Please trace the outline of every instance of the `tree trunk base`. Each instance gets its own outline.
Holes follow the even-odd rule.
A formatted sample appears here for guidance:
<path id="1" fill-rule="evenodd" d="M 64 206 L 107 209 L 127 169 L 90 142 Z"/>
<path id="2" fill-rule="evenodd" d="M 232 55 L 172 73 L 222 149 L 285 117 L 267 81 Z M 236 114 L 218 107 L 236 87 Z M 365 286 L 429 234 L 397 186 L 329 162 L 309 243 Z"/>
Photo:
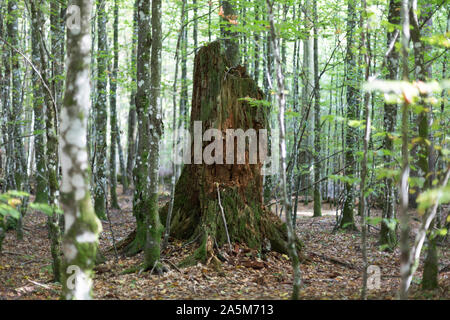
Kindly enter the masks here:
<path id="1" fill-rule="evenodd" d="M 189 180 L 189 168 L 185 166 L 177 184 L 171 226 L 171 236 L 178 239 L 191 240 L 197 239 L 199 248 L 179 265 L 183 267 L 197 264 L 199 262 L 204 264 L 213 259 L 214 255 L 214 245 L 221 246 L 228 243 L 227 230 L 231 243 L 245 244 L 250 248 L 259 250 L 266 249 L 287 254 L 287 226 L 274 214 L 262 205 L 258 200 L 243 196 L 238 187 L 219 187 L 221 201 L 211 196 L 207 198 L 200 197 L 195 199 L 196 194 L 190 194 L 186 184 Z M 161 221 L 165 222 L 168 210 L 168 203 L 160 211 Z M 300 240 L 296 238 L 296 249 L 300 252 L 303 246 Z M 222 217 L 220 205 L 222 205 L 226 221 L 226 228 Z"/>

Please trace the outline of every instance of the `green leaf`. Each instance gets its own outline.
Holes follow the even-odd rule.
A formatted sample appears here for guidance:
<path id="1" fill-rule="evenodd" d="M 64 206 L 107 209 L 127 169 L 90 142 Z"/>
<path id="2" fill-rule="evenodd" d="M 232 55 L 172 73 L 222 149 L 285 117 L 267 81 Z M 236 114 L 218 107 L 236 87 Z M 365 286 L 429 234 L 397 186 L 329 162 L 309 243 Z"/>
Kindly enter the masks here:
<path id="1" fill-rule="evenodd" d="M 380 217 L 367 217 L 366 219 L 366 223 L 370 225 L 373 225 L 374 226 L 379 224 L 380 222 L 381 224 L 382 218 Z"/>
<path id="2" fill-rule="evenodd" d="M 61 214 L 63 213 L 62 210 L 54 206 L 51 206 L 45 203 L 31 203 L 30 206 L 33 209 L 37 211 L 39 211 L 51 217 L 54 214 Z"/>
<path id="3" fill-rule="evenodd" d="M 427 190 L 422 193 L 418 196 L 417 201 L 419 203 L 418 208 L 418 213 L 422 214 L 429 208 L 436 204 L 436 203 L 441 204 L 450 203 L 450 184 L 449 186 Z"/>
<path id="4" fill-rule="evenodd" d="M 0 214 L 6 217 L 8 215 L 16 219 L 19 219 L 20 215 L 19 211 L 18 211 L 14 208 L 6 204 L 2 203 L 0 203 Z"/>
<path id="5" fill-rule="evenodd" d="M 8 190 L 10 191 L 6 192 L 7 195 L 15 197 L 29 197 L 29 193 L 21 191 L 13 190 Z"/>
<path id="6" fill-rule="evenodd" d="M 390 218 L 383 218 L 382 220 L 385 224 L 391 231 L 395 231 L 395 229 L 398 223 L 398 220 L 394 218 L 388 219 Z"/>

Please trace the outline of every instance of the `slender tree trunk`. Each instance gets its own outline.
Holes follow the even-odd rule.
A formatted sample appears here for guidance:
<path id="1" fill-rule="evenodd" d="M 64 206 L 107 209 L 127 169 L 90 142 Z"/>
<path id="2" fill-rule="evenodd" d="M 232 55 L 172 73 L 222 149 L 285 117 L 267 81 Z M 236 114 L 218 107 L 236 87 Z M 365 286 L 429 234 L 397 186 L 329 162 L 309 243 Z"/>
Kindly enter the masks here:
<path id="1" fill-rule="evenodd" d="M 400 206 L 399 211 L 401 235 L 400 236 L 400 247 L 401 251 L 400 264 L 401 282 L 399 295 L 401 299 L 408 299 L 409 279 L 409 269 L 410 255 L 409 234 L 410 228 L 409 228 L 408 201 L 409 185 L 408 187 L 409 171 L 409 159 L 408 136 L 409 106 L 408 101 L 404 101 L 402 109 L 402 168 L 400 180 L 400 188 L 399 192 L 400 196 Z M 410 36 L 409 11 L 409 0 L 402 0 L 401 9 L 402 37 L 402 57 L 403 81 L 409 81 L 408 52 Z"/>
<path id="2" fill-rule="evenodd" d="M 148 203 L 145 223 L 146 235 L 146 239 L 144 251 L 144 265 L 146 269 L 150 268 L 161 274 L 164 269 L 160 261 L 160 243 L 163 230 L 163 227 L 160 221 L 158 209 L 158 196 L 159 146 L 162 134 L 162 123 L 160 99 L 161 77 L 161 61 L 162 39 L 161 12 L 161 0 L 152 0 L 152 12 L 151 17 L 152 37 L 151 60 L 151 77 L 148 116 L 149 114 L 149 139 L 148 176 L 150 181 L 148 188 Z"/>
<path id="3" fill-rule="evenodd" d="M 422 6 L 420 9 L 422 13 L 420 21 L 417 17 L 415 10 L 417 10 L 417 0 L 412 0 L 412 8 L 410 12 L 411 23 L 413 27 L 411 31 L 411 38 L 413 43 L 416 71 L 416 78 L 421 81 L 425 82 L 430 80 L 432 76 L 432 67 L 431 63 L 426 64 L 425 59 L 426 52 L 432 52 L 432 47 L 421 39 L 424 37 L 429 37 L 432 33 L 433 22 L 431 17 L 432 7 L 427 4 Z M 425 179 L 425 182 L 422 191 L 433 188 L 432 183 L 434 179 L 433 138 L 429 131 L 431 125 L 433 113 L 431 104 L 426 103 L 426 99 L 429 98 L 429 93 L 421 94 L 421 101 L 424 108 L 419 114 L 417 120 L 419 137 L 419 141 L 417 151 L 417 166 L 419 169 L 416 174 Z M 428 237 L 428 247 L 424 265 L 422 287 L 424 289 L 434 289 L 438 287 L 438 268 L 437 237 Z M 426 212 L 421 219 L 426 220 L 430 213 Z M 422 23 L 424 28 L 419 28 Z M 434 226 L 434 220 L 430 223 Z"/>
<path id="4" fill-rule="evenodd" d="M 186 8 L 187 6 L 187 0 L 183 0 L 181 16 L 182 24 L 182 33 L 180 47 L 181 45 L 181 82 L 180 105 L 180 123 L 179 127 L 185 129 L 187 126 L 188 120 L 188 90 L 187 67 L 187 61 L 188 39 L 188 28 L 184 25 L 184 21 L 188 21 L 188 12 Z"/>
<path id="5" fill-rule="evenodd" d="M 11 93 L 12 97 L 11 102 L 11 109 L 9 121 L 13 126 L 11 138 L 14 140 L 13 145 L 13 150 L 11 150 L 13 169 L 14 181 L 15 189 L 23 191 L 28 191 L 28 176 L 26 170 L 27 166 L 24 147 L 22 137 L 22 126 L 21 122 L 23 113 L 23 102 L 22 97 L 23 91 L 22 82 L 24 79 L 21 75 L 19 47 L 19 16 L 20 12 L 18 6 L 17 1 L 12 0 L 8 2 L 8 18 L 6 24 L 8 32 L 8 41 L 10 45 L 11 71 L 12 82 Z M 20 216 L 18 220 L 11 223 L 11 227 L 16 227 L 17 240 L 22 240 L 23 236 L 22 225 L 23 217 L 26 211 L 27 204 L 25 200 L 20 208 Z"/>
<path id="6" fill-rule="evenodd" d="M 368 173 L 368 169 L 367 165 L 368 161 L 369 146 L 371 131 L 371 121 L 370 98 L 370 92 L 366 91 L 364 95 L 364 107 L 365 129 L 363 144 L 363 158 L 361 164 L 360 200 L 361 218 L 361 245 L 363 268 L 363 284 L 361 294 L 361 300 L 367 300 L 367 282 L 368 276 L 367 271 L 368 267 L 367 250 L 367 224 L 366 220 L 367 214 L 367 209 L 366 182 Z M 365 73 L 365 82 L 369 80 L 370 67 L 371 63 L 369 54 L 370 46 L 370 42 L 366 18 L 367 9 L 366 4 L 366 0 L 363 0 L 363 7 L 364 11 L 361 13 L 363 22 L 362 38 L 361 44 L 363 48 L 368 48 L 364 55 Z"/>
<path id="7" fill-rule="evenodd" d="M 286 153 L 285 130 L 285 122 L 284 117 L 286 103 L 284 89 L 284 79 L 276 33 L 273 17 L 273 3 L 267 0 L 269 15 L 270 28 L 272 39 L 272 45 L 276 64 L 279 110 L 278 116 L 280 131 L 279 143 L 280 161 L 280 171 L 281 179 L 282 199 L 284 210 L 286 216 L 287 236 L 288 241 L 287 242 L 288 252 L 292 262 L 294 278 L 293 283 L 293 288 L 292 299 L 296 301 L 299 297 L 299 293 L 301 282 L 301 274 L 299 264 L 299 260 L 295 244 L 295 231 L 292 223 L 290 195 L 287 194 L 286 177 Z"/>
<path id="8" fill-rule="evenodd" d="M 193 2 L 193 13 L 194 11 L 193 18 L 193 34 L 194 48 L 194 52 L 196 52 L 198 48 L 198 7 L 197 0 L 192 0 Z"/>
<path id="9" fill-rule="evenodd" d="M 39 203 L 47 203 L 48 197 L 48 186 L 46 164 L 46 150 L 44 142 L 44 102 L 42 88 L 39 77 L 35 71 L 32 75 L 33 91 L 34 131 L 37 133 L 34 137 L 34 150 L 36 166 L 35 179 L 36 182 L 35 187 L 35 201 Z M 42 15 L 39 6 L 40 4 L 32 0 L 31 3 L 31 30 L 32 56 L 31 60 L 33 64 L 38 70 L 42 70 L 40 54 L 40 30 Z"/>
<path id="10" fill-rule="evenodd" d="M 175 151 L 178 137 L 177 122 L 177 86 L 178 76 L 179 54 L 179 43 L 183 35 L 184 27 L 184 15 L 182 15 L 181 20 L 181 28 L 177 45 L 175 56 L 175 69 L 174 80 L 172 90 L 173 109 L 172 120 L 172 147 Z M 166 218 L 165 225 L 164 240 L 163 238 L 162 251 L 167 247 L 170 233 L 170 229 L 173 211 L 175 195 L 176 181 L 178 174 L 177 165 L 178 161 L 178 155 L 174 152 L 172 162 L 171 193 L 167 216 Z M 183 2 L 182 13 L 185 9 L 185 2 Z"/>
<path id="11" fill-rule="evenodd" d="M 9 75 L 7 72 L 7 67 L 5 62 L 9 60 L 5 58 L 7 50 L 5 50 L 6 44 L 0 48 L 2 48 L 2 52 L 1 61 L 5 63 L 0 66 L 0 99 L 2 107 L 0 117 L 1 129 L 2 137 L 1 142 L 5 147 L 5 165 L 3 165 L 3 157 L 0 158 L 0 170 L 3 175 L 4 179 L 1 192 L 5 192 L 8 184 L 8 169 L 6 165 L 8 160 L 8 147 L 9 143 L 8 134 L 8 112 L 9 104 L 8 100 L 9 92 Z M 4 217 L 0 215 L 0 255 L 2 251 L 2 244 L 4 239 L 6 235 L 6 226 Z M 0 4 L 0 37 L 3 38 L 4 36 L 3 20 L 5 9 L 4 4 L 4 0 Z"/>
<path id="12" fill-rule="evenodd" d="M 347 88 L 347 92 L 346 96 L 347 102 L 347 120 L 353 120 L 357 119 L 358 99 L 359 92 L 358 89 L 358 81 L 357 77 L 358 73 L 358 69 L 354 52 L 354 46 L 356 22 L 356 0 L 349 0 L 348 5 L 347 30 L 347 48 L 345 61 L 347 70 L 346 71 L 345 81 Z M 350 178 L 354 178 L 355 170 L 355 156 L 357 140 L 357 133 L 355 128 L 351 126 L 347 126 L 345 140 L 346 149 L 345 154 L 345 175 Z M 340 227 L 344 229 L 355 229 L 354 216 L 354 184 L 350 182 L 345 182 L 345 200 Z"/>
<path id="13" fill-rule="evenodd" d="M 92 4 L 91 0 L 72 0 L 68 10 L 68 19 L 77 20 L 75 15 L 79 14 L 80 26 L 71 26 L 67 33 L 67 54 L 68 60 L 65 95 L 61 115 L 61 164 L 62 170 L 61 201 L 65 216 L 65 232 L 63 244 L 63 251 L 64 255 L 61 272 L 63 289 L 61 298 L 68 299 L 90 299 L 92 295 L 92 270 L 95 264 L 98 241 L 98 235 L 101 231 L 102 227 L 93 209 L 89 189 L 89 167 L 86 146 L 86 118 L 90 105 L 90 91 L 89 70 L 91 46 L 90 31 Z"/>
<path id="14" fill-rule="evenodd" d="M 136 76 L 136 65 L 137 49 L 138 27 L 137 9 L 139 0 L 136 0 L 135 2 L 133 18 L 133 34 L 132 41 L 131 60 L 131 64 L 130 69 L 132 70 L 130 75 L 132 82 L 132 87 L 130 97 L 130 102 L 128 118 L 127 148 L 127 168 L 126 170 L 128 179 L 127 180 L 131 182 L 133 178 L 133 170 L 135 163 L 135 153 L 136 146 L 135 142 L 136 138 L 136 88 L 135 84 Z"/>
<path id="15" fill-rule="evenodd" d="M 52 214 L 47 219 L 48 235 L 50 242 L 50 249 L 52 257 L 52 268 L 55 281 L 60 281 L 61 256 L 61 234 L 57 210 L 59 205 L 57 195 L 59 187 L 57 174 L 58 170 L 58 151 L 57 124 L 55 99 L 51 92 L 46 90 L 39 93 L 42 95 L 42 104 L 46 104 L 45 132 L 47 139 L 47 145 L 44 156 L 46 157 L 45 166 L 45 172 L 43 172 L 43 178 L 48 186 L 48 194 L 45 195 L 45 200 L 52 208 Z M 41 80 L 37 75 L 34 83 L 45 84 L 51 91 L 48 79 L 47 62 L 43 46 L 43 41 L 42 36 L 43 32 L 42 28 L 43 24 L 42 13 L 39 3 L 35 1 L 30 1 L 33 24 L 33 41 L 36 41 L 33 50 L 37 54 L 38 62 L 37 66 L 40 66 Z"/>
<path id="16" fill-rule="evenodd" d="M 230 62 L 230 66 L 238 66 L 240 59 L 239 46 L 238 39 L 239 41 L 239 36 L 236 32 L 232 30 L 232 24 L 236 22 L 237 24 L 237 16 L 236 11 L 233 5 L 230 1 L 223 0 L 222 3 L 223 14 L 222 16 L 221 35 L 224 40 L 225 50 L 226 55 Z"/>
<path id="17" fill-rule="evenodd" d="M 381 223 L 380 236 L 380 246 L 386 250 L 393 250 L 397 242 L 395 229 L 391 228 L 390 226 L 384 219 L 391 221 L 395 218 L 395 207 L 396 203 L 395 198 L 395 191 L 394 182 L 392 177 L 385 178 L 385 184 L 384 203 L 382 217 L 384 218 Z M 384 139 L 383 146 L 387 151 L 383 158 L 385 166 L 389 167 L 393 165 L 393 160 L 392 156 L 393 148 L 393 134 L 395 130 L 397 115 L 397 111 L 398 105 L 394 104 L 384 103 L 384 130 L 386 134 Z M 386 78 L 390 80 L 395 80 L 398 78 L 399 66 L 399 54 L 396 50 L 392 50 L 389 57 L 386 60 L 387 74 Z M 400 6 L 401 0 L 390 0 L 388 18 L 389 23 L 399 25 L 400 23 Z M 393 31 L 387 33 L 387 45 L 391 46 L 396 36 L 397 31 Z"/>
<path id="18" fill-rule="evenodd" d="M 321 155 L 321 138 L 320 136 L 321 132 L 320 87 L 319 75 L 318 60 L 319 53 L 318 44 L 318 37 L 319 37 L 317 25 L 317 3 L 318 2 L 314 1 L 313 9 L 314 23 L 314 85 L 314 102 L 315 100 L 314 109 L 314 211 L 313 216 L 316 217 L 322 216 L 321 207 L 321 202 L 322 202 L 320 190 L 320 177 L 321 165 L 320 161 Z"/>
<path id="19" fill-rule="evenodd" d="M 106 30 L 107 18 L 105 6 L 105 2 L 97 0 L 97 43 L 98 47 L 97 56 L 97 78 L 96 99 L 94 111 L 95 119 L 95 142 L 94 151 L 95 155 L 94 170 L 94 206 L 97 216 L 102 219 L 106 219 L 105 208 L 107 200 L 105 195 L 105 191 L 107 187 L 107 143 L 106 139 L 107 123 L 107 50 L 107 37 Z"/>
<path id="20" fill-rule="evenodd" d="M 304 7 L 304 15 L 307 37 L 303 42 L 304 47 L 303 54 L 303 72 L 302 105 L 302 117 L 305 119 L 307 128 L 306 132 L 311 131 L 311 121 L 310 104 L 312 100 L 312 95 L 314 87 L 314 42 L 313 33 L 312 8 L 311 0 L 305 0 Z M 310 135 L 306 133 L 304 145 L 298 147 L 302 147 L 303 151 L 303 156 L 304 162 L 300 165 L 307 165 L 311 164 L 310 154 L 311 146 L 311 140 Z M 310 179 L 309 169 L 308 171 L 304 173 L 303 182 L 304 186 L 308 186 Z M 309 201 L 309 194 L 308 189 L 305 190 L 304 201 L 305 205 L 307 205 Z"/>
<path id="21" fill-rule="evenodd" d="M 117 148 L 119 156 L 119 162 L 121 177 L 121 181 L 123 189 L 123 193 L 126 194 L 128 191 L 128 178 L 126 170 L 126 166 L 121 141 L 121 133 L 119 125 L 119 121 L 116 121 L 116 131 L 118 134 L 116 135 L 116 139 L 115 143 L 117 144 Z"/>
<path id="22" fill-rule="evenodd" d="M 254 80 L 259 84 L 260 70 L 260 31 L 256 30 L 254 33 L 254 59 L 253 76 Z M 257 21 L 259 21 L 260 17 L 260 11 L 259 0 L 256 0 L 254 6 L 255 24 L 255 26 Z"/>
<path id="23" fill-rule="evenodd" d="M 109 170 L 110 191 L 111 201 L 111 208 L 120 209 L 117 197 L 117 168 L 116 163 L 117 154 L 116 150 L 117 144 L 117 140 L 119 133 L 117 130 L 118 127 L 117 122 L 117 83 L 119 56 L 118 31 L 119 21 L 119 11 L 118 0 L 114 0 L 114 6 L 113 10 L 114 14 L 113 31 L 113 66 L 111 74 L 109 78 L 110 84 L 110 90 L 109 94 L 110 100 L 110 147 Z"/>

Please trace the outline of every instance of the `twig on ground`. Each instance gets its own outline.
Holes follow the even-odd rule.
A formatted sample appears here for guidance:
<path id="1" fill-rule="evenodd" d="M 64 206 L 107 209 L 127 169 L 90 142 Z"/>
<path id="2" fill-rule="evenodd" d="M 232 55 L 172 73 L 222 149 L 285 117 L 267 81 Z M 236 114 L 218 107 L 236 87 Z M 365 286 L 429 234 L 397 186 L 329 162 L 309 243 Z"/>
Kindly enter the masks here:
<path id="1" fill-rule="evenodd" d="M 216 184 L 218 196 L 218 203 L 221 210 L 222 217 L 226 233 L 227 237 L 228 244 L 229 246 L 229 251 L 232 248 L 230 239 L 228 231 L 227 224 L 225 216 L 223 207 L 221 203 L 220 192 L 219 188 L 219 184 L 217 182 Z"/>

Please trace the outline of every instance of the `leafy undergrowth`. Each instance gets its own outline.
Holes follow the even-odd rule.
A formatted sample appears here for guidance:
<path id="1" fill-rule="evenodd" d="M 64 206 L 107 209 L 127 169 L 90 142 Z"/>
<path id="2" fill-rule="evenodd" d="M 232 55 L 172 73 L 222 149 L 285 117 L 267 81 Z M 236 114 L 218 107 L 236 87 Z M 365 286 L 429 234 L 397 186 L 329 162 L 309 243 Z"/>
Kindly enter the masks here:
<path id="1" fill-rule="evenodd" d="M 170 271 L 161 276 L 152 275 L 148 272 L 123 274 L 125 270 L 137 266 L 142 260 L 142 254 L 130 258 L 121 256 L 116 261 L 112 245 L 112 239 L 108 222 L 104 221 L 100 244 L 101 250 L 107 258 L 107 262 L 97 267 L 94 292 L 95 299 L 289 299 L 292 285 L 291 266 L 287 256 L 276 253 L 269 253 L 264 261 L 260 259 L 258 253 L 236 244 L 219 269 L 213 263 L 180 269 L 175 266 L 195 250 L 195 245 L 173 240 L 163 254 L 164 262 Z M 301 207 L 297 228 L 298 234 L 306 246 L 305 255 L 306 259 L 301 266 L 303 286 L 301 292 L 301 299 L 359 299 L 360 289 L 362 284 L 360 238 L 358 233 L 340 232 L 333 232 L 336 217 L 329 215 L 314 219 L 308 216 L 312 211 L 311 206 Z M 0 258 L 0 299 L 59 299 L 60 284 L 52 283 L 50 247 L 44 215 L 36 212 L 29 212 L 24 220 L 24 241 L 17 241 L 13 231 L 9 231 L 5 240 L 3 254 Z M 369 264 L 378 266 L 381 270 L 381 284 L 379 289 L 369 290 L 368 299 L 395 299 L 399 283 L 399 250 L 389 253 L 378 251 L 377 238 L 378 231 L 371 227 L 368 242 L 368 253 Z M 116 240 L 124 239 L 134 228 L 134 218 L 131 212 L 131 196 L 121 195 L 119 199 L 122 210 L 111 210 L 112 227 Z M 441 272 L 439 278 L 440 288 L 432 292 L 424 292 L 420 290 L 420 283 L 422 267 L 421 263 L 413 281 L 410 297 L 418 299 L 450 299 L 450 272 Z M 441 247 L 440 269 L 450 264 L 450 256 L 448 247 Z M 324 213 L 333 211 L 324 204 Z M 417 228 L 418 223 L 414 222 L 413 227 Z"/>

